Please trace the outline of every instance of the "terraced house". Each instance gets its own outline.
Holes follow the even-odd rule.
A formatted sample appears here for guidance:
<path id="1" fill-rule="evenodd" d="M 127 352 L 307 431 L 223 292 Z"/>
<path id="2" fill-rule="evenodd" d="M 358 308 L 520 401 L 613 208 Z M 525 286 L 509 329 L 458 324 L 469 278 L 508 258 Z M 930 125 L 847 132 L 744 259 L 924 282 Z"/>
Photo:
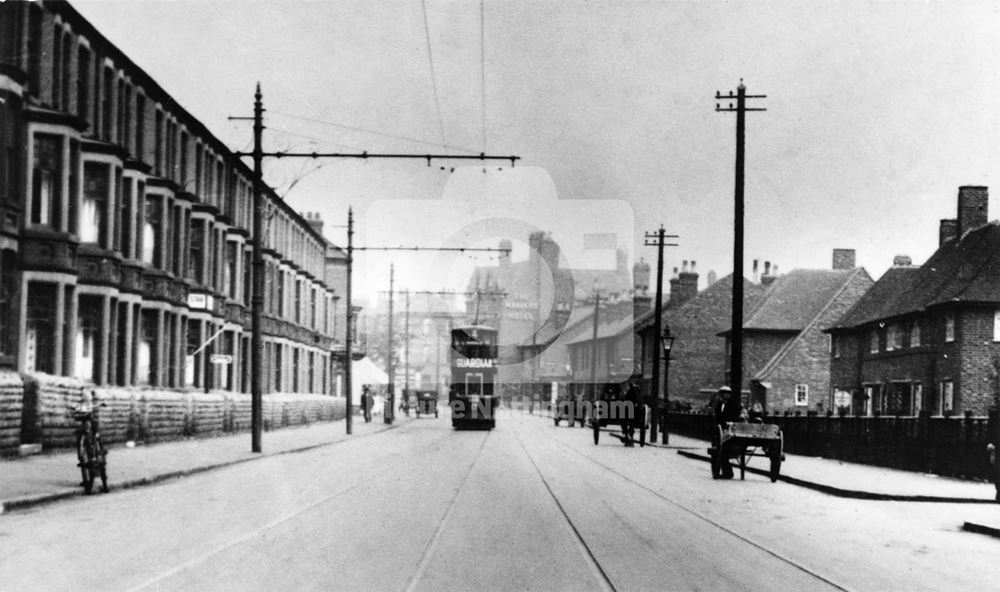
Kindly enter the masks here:
<path id="1" fill-rule="evenodd" d="M 922 266 L 912 266 L 908 257 L 901 257 L 852 308 L 827 331 L 832 335 L 831 360 L 832 403 L 843 413 L 858 415 L 919 415 L 922 410 L 932 415 L 963 414 L 985 415 L 997 403 L 1000 384 L 1000 225 L 988 221 L 988 189 L 980 186 L 959 187 L 957 219 L 940 220 L 939 248 Z"/>
<path id="2" fill-rule="evenodd" d="M 0 365 L 28 374 L 41 373 L 77 378 L 93 384 L 249 391 L 252 170 L 66 2 L 16 2 L 0 3 L 0 311 Z M 268 215 L 263 243 L 266 263 L 266 308 L 264 312 L 265 392 L 330 393 L 335 364 L 336 332 L 342 329 L 332 277 L 344 259 L 329 247 L 313 217 L 306 219 L 265 188 Z"/>

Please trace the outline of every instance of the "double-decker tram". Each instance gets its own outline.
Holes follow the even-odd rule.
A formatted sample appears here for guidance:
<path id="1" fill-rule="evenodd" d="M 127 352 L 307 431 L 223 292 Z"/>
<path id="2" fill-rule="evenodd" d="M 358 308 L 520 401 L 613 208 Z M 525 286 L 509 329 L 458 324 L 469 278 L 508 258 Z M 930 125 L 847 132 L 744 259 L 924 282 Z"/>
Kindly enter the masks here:
<path id="1" fill-rule="evenodd" d="M 497 330 L 491 327 L 480 325 L 471 325 L 452 329 L 450 354 L 451 382 L 449 397 L 453 427 L 484 427 L 488 429 L 495 427 L 495 415 L 499 402 L 495 389 L 495 383 L 497 372 Z"/>

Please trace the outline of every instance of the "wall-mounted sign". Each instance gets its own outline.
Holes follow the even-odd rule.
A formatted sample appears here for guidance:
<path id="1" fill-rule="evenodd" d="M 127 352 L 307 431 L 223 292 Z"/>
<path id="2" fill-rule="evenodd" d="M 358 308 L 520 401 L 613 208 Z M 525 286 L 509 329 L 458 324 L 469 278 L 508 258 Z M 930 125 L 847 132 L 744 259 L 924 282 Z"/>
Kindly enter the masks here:
<path id="1" fill-rule="evenodd" d="M 191 309 L 209 309 L 214 308 L 214 297 L 208 294 L 200 293 L 188 293 L 188 307 Z"/>

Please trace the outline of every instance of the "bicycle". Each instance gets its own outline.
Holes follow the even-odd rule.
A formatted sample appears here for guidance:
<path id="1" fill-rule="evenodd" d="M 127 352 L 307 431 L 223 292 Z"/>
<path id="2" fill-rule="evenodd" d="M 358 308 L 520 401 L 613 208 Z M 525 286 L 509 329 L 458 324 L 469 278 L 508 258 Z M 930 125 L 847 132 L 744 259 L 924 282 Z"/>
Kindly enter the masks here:
<path id="1" fill-rule="evenodd" d="M 101 480 L 101 491 L 106 494 L 109 490 L 107 485 L 106 462 L 107 451 L 100 437 L 97 410 L 91 404 L 83 404 L 72 410 L 72 417 L 81 424 L 76 433 L 75 445 L 82 478 L 81 484 L 88 495 L 92 493 L 95 480 L 99 476 Z M 106 403 L 101 403 L 97 407 L 107 407 Z"/>

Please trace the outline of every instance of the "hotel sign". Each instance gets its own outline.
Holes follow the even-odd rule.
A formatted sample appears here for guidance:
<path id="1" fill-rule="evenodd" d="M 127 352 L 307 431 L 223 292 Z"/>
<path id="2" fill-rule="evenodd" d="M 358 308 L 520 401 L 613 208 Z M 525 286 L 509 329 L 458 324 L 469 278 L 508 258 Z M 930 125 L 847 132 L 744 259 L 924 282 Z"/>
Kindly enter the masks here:
<path id="1" fill-rule="evenodd" d="M 190 309 L 214 309 L 214 298 L 212 295 L 201 293 L 188 293 L 188 300 L 187 304 Z"/>

